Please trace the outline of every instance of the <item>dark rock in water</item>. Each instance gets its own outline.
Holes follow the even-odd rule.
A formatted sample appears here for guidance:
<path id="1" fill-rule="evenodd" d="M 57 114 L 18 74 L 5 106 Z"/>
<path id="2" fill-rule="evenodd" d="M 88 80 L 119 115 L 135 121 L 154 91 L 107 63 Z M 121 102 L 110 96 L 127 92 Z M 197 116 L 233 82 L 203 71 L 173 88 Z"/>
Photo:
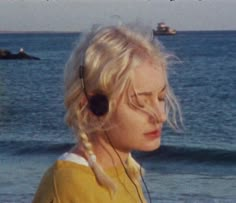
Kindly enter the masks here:
<path id="1" fill-rule="evenodd" d="M 40 60 L 40 58 L 26 54 L 22 48 L 17 54 L 14 54 L 12 53 L 8 50 L 0 49 L 0 60 L 12 60 L 10 59 L 14 60 L 18 59 L 23 60 Z"/>

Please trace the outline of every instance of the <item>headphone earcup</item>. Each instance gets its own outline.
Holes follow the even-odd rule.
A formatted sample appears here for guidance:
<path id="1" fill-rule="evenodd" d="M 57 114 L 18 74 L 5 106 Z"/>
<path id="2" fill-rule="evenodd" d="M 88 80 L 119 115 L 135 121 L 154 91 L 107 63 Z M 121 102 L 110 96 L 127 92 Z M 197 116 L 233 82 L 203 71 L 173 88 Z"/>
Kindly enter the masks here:
<path id="1" fill-rule="evenodd" d="M 102 94 L 96 94 L 92 96 L 89 99 L 89 108 L 92 113 L 97 116 L 102 116 L 106 114 L 109 110 L 109 102 L 107 96 L 106 96 Z"/>

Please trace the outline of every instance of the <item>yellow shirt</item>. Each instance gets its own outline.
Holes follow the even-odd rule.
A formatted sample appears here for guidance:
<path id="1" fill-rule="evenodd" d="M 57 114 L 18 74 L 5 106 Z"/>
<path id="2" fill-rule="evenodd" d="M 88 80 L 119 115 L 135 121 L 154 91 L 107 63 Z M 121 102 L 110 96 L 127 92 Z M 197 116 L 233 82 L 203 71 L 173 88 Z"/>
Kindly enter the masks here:
<path id="1" fill-rule="evenodd" d="M 53 166 L 45 173 L 42 179 L 34 198 L 33 203 L 141 203 L 137 192 L 135 187 L 127 176 L 123 168 L 113 168 L 106 171 L 106 172 L 116 183 L 117 187 L 117 191 L 112 197 L 107 189 L 99 185 L 93 172 L 90 167 L 69 161 L 65 160 L 57 160 Z M 146 203 L 143 194 L 142 190 L 140 185 L 137 185 L 138 189 L 142 199 L 143 203 Z"/>

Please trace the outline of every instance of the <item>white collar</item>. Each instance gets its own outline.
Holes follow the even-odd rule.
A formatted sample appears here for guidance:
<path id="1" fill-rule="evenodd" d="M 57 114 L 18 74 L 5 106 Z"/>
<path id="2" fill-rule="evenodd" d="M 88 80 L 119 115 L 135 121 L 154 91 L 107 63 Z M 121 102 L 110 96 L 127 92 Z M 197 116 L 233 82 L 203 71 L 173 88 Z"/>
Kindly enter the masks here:
<path id="1" fill-rule="evenodd" d="M 69 161 L 82 165 L 87 166 L 89 166 L 88 161 L 84 158 L 81 156 L 74 153 L 66 152 L 63 154 L 59 157 L 58 156 L 58 160 L 62 160 Z"/>

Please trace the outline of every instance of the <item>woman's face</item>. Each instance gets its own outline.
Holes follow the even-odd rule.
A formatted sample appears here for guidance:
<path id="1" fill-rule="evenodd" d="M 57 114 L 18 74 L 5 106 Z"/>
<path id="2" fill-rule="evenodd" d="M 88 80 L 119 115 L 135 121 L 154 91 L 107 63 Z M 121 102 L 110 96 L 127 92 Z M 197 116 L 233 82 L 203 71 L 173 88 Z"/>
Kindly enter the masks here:
<path id="1" fill-rule="evenodd" d="M 165 98 L 166 90 L 165 73 L 162 68 L 157 68 L 153 65 L 147 61 L 135 68 L 132 74 L 133 88 L 128 88 L 128 97 L 125 93 L 118 101 L 117 108 L 113 115 L 111 120 L 116 126 L 108 131 L 108 135 L 114 147 L 119 150 L 125 152 L 129 152 L 133 150 L 144 151 L 149 151 L 157 149 L 160 145 L 161 137 L 161 133 L 163 124 L 166 120 L 165 105 Z"/>

